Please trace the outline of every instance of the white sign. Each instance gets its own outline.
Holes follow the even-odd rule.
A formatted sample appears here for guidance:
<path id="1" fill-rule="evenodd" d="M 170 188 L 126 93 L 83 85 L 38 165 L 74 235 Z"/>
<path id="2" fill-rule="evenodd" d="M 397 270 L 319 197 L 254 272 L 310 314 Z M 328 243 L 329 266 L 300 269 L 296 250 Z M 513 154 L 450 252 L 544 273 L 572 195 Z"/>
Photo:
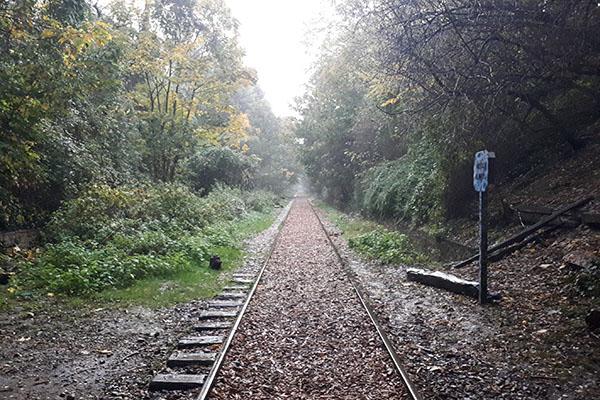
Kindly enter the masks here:
<path id="1" fill-rule="evenodd" d="M 476 153 L 475 155 L 473 171 L 473 183 L 475 191 L 480 192 L 485 192 L 488 186 L 489 164 L 489 159 L 495 157 L 495 153 L 484 150 Z"/>

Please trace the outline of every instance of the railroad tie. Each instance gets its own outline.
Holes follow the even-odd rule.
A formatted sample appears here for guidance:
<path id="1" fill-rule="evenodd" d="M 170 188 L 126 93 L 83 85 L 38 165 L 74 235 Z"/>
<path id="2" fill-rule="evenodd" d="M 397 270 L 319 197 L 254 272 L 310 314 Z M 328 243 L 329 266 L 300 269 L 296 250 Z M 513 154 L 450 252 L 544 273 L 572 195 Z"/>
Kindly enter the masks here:
<path id="1" fill-rule="evenodd" d="M 216 319 L 223 318 L 234 318 L 237 316 L 237 312 L 231 311 L 209 310 L 206 311 L 203 311 L 199 316 L 200 321 L 201 320 Z"/>
<path id="2" fill-rule="evenodd" d="M 214 362 L 216 358 L 216 353 L 207 353 L 203 352 L 195 353 L 186 353 L 176 352 L 171 355 L 167 361 L 167 367 L 182 367 L 205 366 L 211 366 Z"/>
<path id="3" fill-rule="evenodd" d="M 224 292 L 226 291 L 223 292 L 215 298 L 218 299 L 243 299 L 245 298 L 247 294 L 246 293 L 230 292 Z"/>
<path id="4" fill-rule="evenodd" d="M 248 287 L 243 285 L 231 285 L 233 286 L 228 286 L 224 287 L 224 290 L 229 291 L 243 291 L 248 289 Z"/>
<path id="5" fill-rule="evenodd" d="M 209 307 L 222 308 L 230 308 L 241 307 L 244 303 L 241 301 L 212 301 L 208 303 Z"/>
<path id="6" fill-rule="evenodd" d="M 233 323 L 229 321 L 219 321 L 217 322 L 202 322 L 194 326 L 194 331 L 219 330 L 228 329 L 232 327 Z"/>
<path id="7" fill-rule="evenodd" d="M 149 388 L 151 391 L 164 390 L 185 390 L 200 387 L 203 385 L 207 375 L 179 374 L 157 374 L 150 383 Z"/>
<path id="8" fill-rule="evenodd" d="M 238 278 L 245 279 L 243 278 L 250 279 L 254 278 L 255 274 L 249 273 L 235 273 L 231 276 L 233 276 L 233 278 Z"/>
<path id="9" fill-rule="evenodd" d="M 251 279 L 238 278 L 234 278 L 230 281 L 237 284 L 248 285 L 253 283 L 255 281 Z"/>
<path id="10" fill-rule="evenodd" d="M 184 337 L 179 340 L 177 347 L 181 349 L 184 348 L 190 348 L 218 344 L 222 344 L 224 340 L 224 336 L 187 336 L 189 337 Z"/>

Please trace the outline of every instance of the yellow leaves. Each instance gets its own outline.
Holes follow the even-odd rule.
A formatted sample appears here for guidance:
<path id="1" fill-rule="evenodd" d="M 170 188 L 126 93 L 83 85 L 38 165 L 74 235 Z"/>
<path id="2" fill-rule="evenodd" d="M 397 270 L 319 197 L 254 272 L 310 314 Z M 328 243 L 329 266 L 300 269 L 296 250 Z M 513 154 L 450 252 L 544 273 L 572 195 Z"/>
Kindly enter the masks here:
<path id="1" fill-rule="evenodd" d="M 85 24 L 80 28 L 69 26 L 65 27 L 57 21 L 51 20 L 48 27 L 41 32 L 40 37 L 46 40 L 54 40 L 63 48 L 63 64 L 68 67 L 73 67 L 78 57 L 88 49 L 94 47 L 103 47 L 112 40 L 112 36 L 110 32 L 110 26 L 103 22 L 89 22 Z"/>
<path id="2" fill-rule="evenodd" d="M 44 39 L 48 39 L 53 37 L 56 36 L 56 32 L 52 29 L 47 28 L 42 31 L 41 36 Z"/>
<path id="3" fill-rule="evenodd" d="M 247 115 L 244 113 L 240 113 L 232 116 L 229 124 L 225 129 L 220 138 L 222 143 L 233 148 L 239 149 L 242 141 L 248 138 L 248 130 L 250 127 L 250 122 Z"/>
<path id="4" fill-rule="evenodd" d="M 398 97 L 394 97 L 387 100 L 380 105 L 380 107 L 385 107 L 389 105 L 393 105 L 396 104 L 399 100 L 399 98 Z"/>
<path id="5" fill-rule="evenodd" d="M 20 29 L 18 29 L 15 27 L 11 27 L 10 30 L 10 35 L 12 39 L 17 40 L 23 40 L 27 39 L 30 35 L 25 31 Z"/>

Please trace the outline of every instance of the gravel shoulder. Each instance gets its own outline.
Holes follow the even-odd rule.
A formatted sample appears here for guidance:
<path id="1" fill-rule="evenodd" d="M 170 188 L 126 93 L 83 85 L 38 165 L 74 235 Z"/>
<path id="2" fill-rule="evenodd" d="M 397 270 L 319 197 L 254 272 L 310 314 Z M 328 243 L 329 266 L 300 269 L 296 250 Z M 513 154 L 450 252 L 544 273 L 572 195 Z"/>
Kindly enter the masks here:
<path id="1" fill-rule="evenodd" d="M 159 309 L 139 307 L 120 309 L 96 307 L 89 305 L 82 308 L 64 307 L 58 302 L 41 305 L 39 310 L 33 313 L 15 309 L 0 318 L 0 329 L 2 340 L 0 344 L 0 398 L 20 400 L 65 399 L 165 399 L 164 395 L 148 392 L 148 384 L 156 372 L 164 368 L 166 360 L 175 347 L 179 337 L 190 334 L 200 312 L 207 307 L 205 299 Z M 243 270 L 260 268 L 277 233 L 279 224 L 287 210 L 283 210 L 279 217 L 271 227 L 246 243 Z M 188 398 L 194 398 L 194 392 L 188 392 Z M 227 281 L 226 273 L 222 281 Z"/>
<path id="2" fill-rule="evenodd" d="M 406 399 L 404 387 L 355 293 L 307 200 L 298 198 L 294 203 L 269 263 L 245 314 L 211 393 L 211 399 Z"/>
<path id="3" fill-rule="evenodd" d="M 583 228 L 558 236 L 549 236 L 540 244 L 530 246 L 490 266 L 490 289 L 503 293 L 503 300 L 497 305 L 480 307 L 475 300 L 441 290 L 406 281 L 406 266 L 385 265 L 363 259 L 350 249 L 337 228 L 321 214 L 326 226 L 342 256 L 366 290 L 378 315 L 416 385 L 427 399 L 587 399 L 600 398 L 600 338 L 586 330 L 583 311 L 591 306 L 587 300 L 570 291 L 565 284 L 574 272 L 561 265 L 562 254 L 570 248 L 581 248 L 583 237 L 590 250 L 600 248 L 600 235 Z M 467 278 L 475 279 L 476 269 L 472 267 L 453 272 Z"/>

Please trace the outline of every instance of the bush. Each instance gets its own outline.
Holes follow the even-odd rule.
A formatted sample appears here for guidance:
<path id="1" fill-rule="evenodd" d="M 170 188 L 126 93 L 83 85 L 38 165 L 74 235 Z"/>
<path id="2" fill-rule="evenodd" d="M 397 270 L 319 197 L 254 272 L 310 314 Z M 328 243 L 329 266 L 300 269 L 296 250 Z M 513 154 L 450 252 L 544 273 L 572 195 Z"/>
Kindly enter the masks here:
<path id="1" fill-rule="evenodd" d="M 366 171 L 359 181 L 355 196 L 358 208 L 370 216 L 401 219 L 419 223 L 435 219 L 443 214 L 442 207 L 443 179 L 439 173 L 436 159 L 432 152 L 421 149 L 400 159 L 380 164 Z"/>
<path id="2" fill-rule="evenodd" d="M 254 158 L 250 157 L 226 147 L 215 146 L 206 148 L 200 151 L 190 158 L 185 165 L 187 180 L 194 189 L 200 191 L 208 191 L 219 183 L 231 186 L 242 187 L 247 186 L 248 182 L 256 167 L 257 162 Z"/>
<path id="3" fill-rule="evenodd" d="M 23 284 L 30 288 L 71 295 L 80 295 L 100 291 L 108 287 L 125 287 L 131 285 L 135 280 L 150 276 L 155 276 L 168 274 L 185 269 L 187 264 L 183 258 L 178 253 L 161 256 L 151 254 L 130 256 L 120 250 L 110 246 L 97 249 L 90 249 L 76 243 L 67 242 L 47 246 L 42 256 L 27 266 L 18 277 L 18 284 Z"/>
<path id="4" fill-rule="evenodd" d="M 381 260 L 385 263 L 393 263 L 412 264 L 420 262 L 424 262 L 426 258 L 415 251 L 409 239 L 406 235 L 395 232 L 384 230 L 375 230 L 350 239 L 349 242 L 350 247 L 365 255 L 375 259 Z"/>
<path id="5" fill-rule="evenodd" d="M 272 192 L 262 191 L 253 191 L 248 193 L 245 199 L 246 204 L 249 209 L 259 212 L 263 212 L 270 209 L 279 202 L 279 197 Z"/>
<path id="6" fill-rule="evenodd" d="M 254 194 L 219 185 L 205 197 L 200 197 L 183 186 L 166 184 L 153 186 L 112 188 L 107 186 L 93 186 L 80 197 L 66 202 L 52 217 L 44 235 L 52 241 L 36 260 L 23 262 L 17 285 L 71 295 L 84 295 L 111 287 L 125 287 L 144 277 L 167 275 L 205 263 L 209 257 L 211 248 L 222 246 L 235 247 L 236 242 L 231 221 L 243 217 L 251 210 L 264 212 L 275 205 L 276 196 L 265 192 Z"/>

